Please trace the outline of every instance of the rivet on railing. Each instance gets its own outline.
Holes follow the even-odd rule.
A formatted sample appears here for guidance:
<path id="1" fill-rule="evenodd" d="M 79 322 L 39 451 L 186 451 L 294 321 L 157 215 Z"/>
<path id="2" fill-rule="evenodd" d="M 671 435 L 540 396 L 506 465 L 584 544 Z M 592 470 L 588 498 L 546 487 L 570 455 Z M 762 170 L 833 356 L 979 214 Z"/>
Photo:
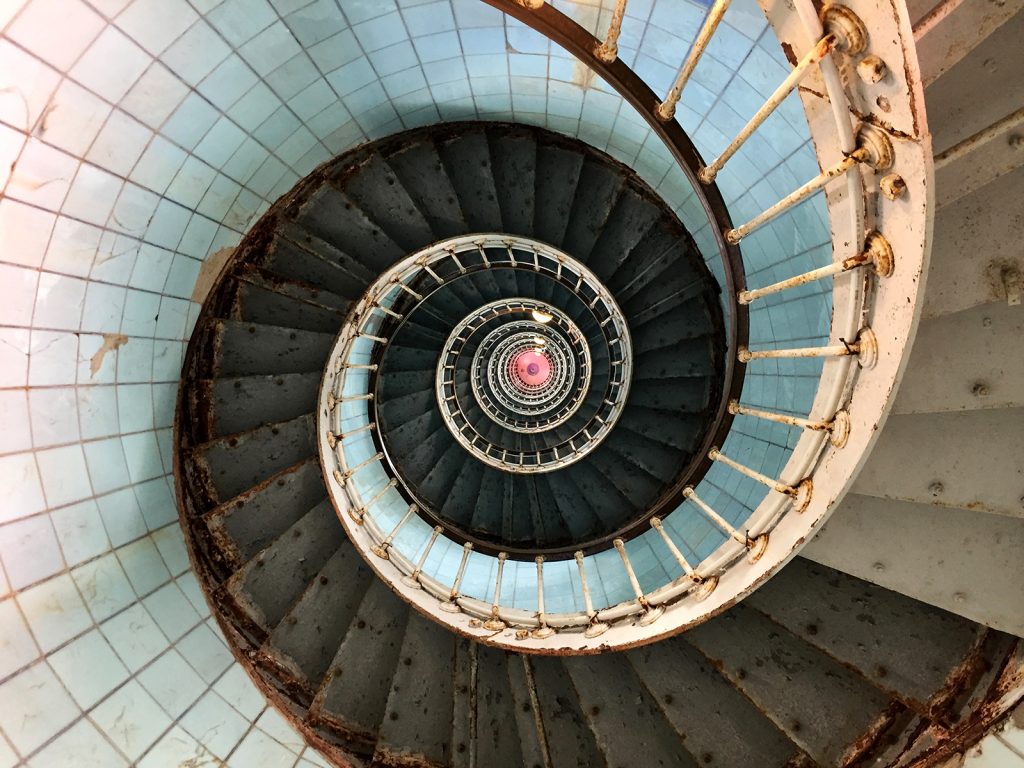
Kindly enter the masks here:
<path id="1" fill-rule="evenodd" d="M 683 496 L 691 501 L 714 523 L 728 536 L 746 548 L 749 562 L 755 562 L 762 557 L 768 545 L 769 537 L 766 533 L 752 539 L 748 536 L 741 534 L 737 530 L 701 499 L 697 495 L 693 488 L 689 486 L 683 490 Z"/>
<path id="2" fill-rule="evenodd" d="M 584 633 L 585 637 L 589 639 L 595 638 L 605 633 L 609 628 L 608 624 L 597 620 L 597 613 L 594 609 L 587 581 L 584 563 L 584 555 L 582 551 L 576 551 L 574 555 L 577 565 L 581 583 L 581 588 L 586 614 L 590 618 L 590 622 Z"/>
<path id="3" fill-rule="evenodd" d="M 361 507 L 356 510 L 349 509 L 350 517 L 357 523 L 362 524 L 367 510 L 379 501 L 385 494 L 388 490 L 396 486 L 398 481 L 397 478 L 391 478 L 386 485 L 382 488 L 368 501 Z"/>
<path id="4" fill-rule="evenodd" d="M 618 538 L 612 541 L 621 558 L 629 580 L 637 601 L 645 611 L 638 622 L 642 626 L 647 626 L 653 623 L 664 614 L 665 609 L 663 605 L 651 606 L 648 601 L 635 574 L 622 539 Z"/>
<path id="5" fill-rule="evenodd" d="M 890 277 L 894 269 L 894 258 L 892 248 L 884 236 L 877 232 L 870 232 L 865 239 L 864 249 L 854 256 L 785 280 L 760 288 L 738 292 L 737 298 L 740 304 L 750 304 L 756 299 L 794 287 L 840 274 L 861 267 L 870 266 L 879 277 Z"/>
<path id="6" fill-rule="evenodd" d="M 611 19 L 608 33 L 604 41 L 600 45 L 595 48 L 594 53 L 598 59 L 606 63 L 612 63 L 617 57 L 617 42 L 621 32 L 621 27 L 623 20 L 627 3 L 627 0 L 616 0 Z"/>
<path id="7" fill-rule="evenodd" d="M 717 586 L 719 578 L 715 576 L 703 577 L 693 568 L 666 531 L 660 518 L 654 516 L 650 522 L 652 527 L 659 533 L 666 545 L 682 567 L 685 574 L 696 586 L 691 592 L 698 601 L 702 600 L 709 596 Z"/>
<path id="8" fill-rule="evenodd" d="M 386 560 L 390 558 L 388 551 L 394 538 L 405 524 L 409 521 L 417 509 L 417 505 L 411 504 L 405 514 L 393 528 L 380 544 L 371 547 L 371 551 L 379 557 Z"/>
<path id="9" fill-rule="evenodd" d="M 445 602 L 440 603 L 439 609 L 445 612 L 452 613 L 460 613 L 461 609 L 457 601 L 461 584 L 473 546 L 471 542 L 466 542 L 463 546 L 463 551 L 458 570 L 449 593 L 449 600 Z"/>
<path id="10" fill-rule="evenodd" d="M 743 225 L 726 231 L 725 238 L 731 244 L 738 244 L 744 237 L 810 196 L 836 178 L 844 175 L 859 164 L 864 164 L 877 171 L 885 170 L 892 166 L 893 153 L 891 141 L 882 131 L 869 125 L 863 125 L 858 133 L 856 149 L 848 155 Z"/>
<path id="11" fill-rule="evenodd" d="M 728 406 L 729 413 L 736 415 L 744 415 L 793 426 L 797 426 L 814 431 L 828 431 L 832 445 L 838 448 L 844 446 L 850 434 L 851 424 L 848 412 L 841 410 L 837 411 L 831 421 L 814 421 L 804 418 L 762 410 L 741 405 L 737 400 L 731 400 Z"/>
<path id="12" fill-rule="evenodd" d="M 840 344 L 815 347 L 766 350 L 750 350 L 745 347 L 740 347 L 737 352 L 738 360 L 743 363 L 763 359 L 798 358 L 835 357 L 856 355 L 862 368 L 872 368 L 878 360 L 878 349 L 877 338 L 870 328 L 865 327 L 861 329 L 856 340 L 850 343 L 840 338 Z"/>
<path id="13" fill-rule="evenodd" d="M 498 560 L 494 594 L 491 609 L 490 617 L 483 623 L 483 627 L 490 631 L 496 632 L 504 630 L 507 625 L 500 618 L 500 607 L 499 609 L 501 587 L 504 564 L 507 557 L 507 553 L 501 551 L 498 555 Z"/>
<path id="14" fill-rule="evenodd" d="M 442 531 L 441 526 L 435 526 L 415 567 L 412 573 L 402 578 L 402 583 L 406 586 L 413 589 L 417 589 L 421 588 L 419 578 L 427 558 L 438 537 Z"/>
<path id="15" fill-rule="evenodd" d="M 804 480 L 796 487 L 790 486 L 762 474 L 741 464 L 726 456 L 717 448 L 712 448 L 708 454 L 709 458 L 714 461 L 720 461 L 728 466 L 782 494 L 789 496 L 793 501 L 794 509 L 798 512 L 804 511 L 810 502 L 813 488 L 812 482 L 809 478 Z"/>
<path id="16" fill-rule="evenodd" d="M 655 111 L 656 116 L 665 123 L 674 117 L 677 104 L 690 77 L 704 52 L 730 4 L 730 0 L 717 0 L 709 12 L 700 31 L 691 48 L 687 58 L 677 75 L 676 80 L 663 101 L 659 103 Z"/>
<path id="17" fill-rule="evenodd" d="M 546 624 L 544 599 L 543 570 L 544 556 L 536 556 L 535 561 L 537 568 L 537 581 L 538 621 L 540 626 L 531 633 L 535 639 L 545 639 L 555 634 L 555 630 Z"/>

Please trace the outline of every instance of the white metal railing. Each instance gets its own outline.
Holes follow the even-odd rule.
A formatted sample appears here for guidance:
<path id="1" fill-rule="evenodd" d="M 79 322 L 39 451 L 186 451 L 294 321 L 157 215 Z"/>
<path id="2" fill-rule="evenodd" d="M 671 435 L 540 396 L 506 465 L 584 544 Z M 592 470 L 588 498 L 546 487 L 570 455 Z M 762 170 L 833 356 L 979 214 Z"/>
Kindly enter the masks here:
<path id="1" fill-rule="evenodd" d="M 745 223 L 721 233 L 733 245 L 815 193 L 826 189 L 833 232 L 834 263 L 769 284 L 740 291 L 736 300 L 743 305 L 814 282 L 832 278 L 833 312 L 830 343 L 814 347 L 734 350 L 739 362 L 752 367 L 782 359 L 819 358 L 824 364 L 811 411 L 803 416 L 731 402 L 729 409 L 736 416 L 800 427 L 800 438 L 779 475 L 771 478 L 714 448 L 707 455 L 712 462 L 767 487 L 768 493 L 739 529 L 700 487 L 685 489 L 685 503 L 664 518 L 652 518 L 650 532 L 630 542 L 614 541 L 618 572 L 604 553 L 577 552 L 572 563 L 514 563 L 503 551 L 489 560 L 469 543 L 445 541 L 441 529 L 418 517 L 398 494 L 385 455 L 365 439 L 375 428 L 366 393 L 347 391 L 347 378 L 373 372 L 369 350 L 388 341 L 375 333 L 395 296 L 387 292 L 360 306 L 335 343 L 321 393 L 321 453 L 330 472 L 329 489 L 350 537 L 392 587 L 435 619 L 491 643 L 522 650 L 581 652 L 597 647 L 625 647 L 678 630 L 703 619 L 745 595 L 783 563 L 815 532 L 852 482 L 888 410 L 918 318 L 930 225 L 930 154 L 921 105 L 920 81 L 906 13 L 882 13 L 868 0 L 825 5 L 819 16 L 810 0 L 760 0 L 780 42 L 800 55 L 790 73 L 719 156 L 696 173 L 701 182 L 709 185 L 790 92 L 799 87 L 822 172 Z M 651 122 L 673 119 L 688 82 L 729 8 L 729 0 L 715 1 L 669 92 L 646 116 Z M 635 565 L 647 548 L 664 547 L 679 574 L 645 587 Z M 679 516 L 706 521 L 721 539 L 711 552 L 694 552 L 671 524 Z M 403 261 L 377 283 L 422 300 L 422 295 L 406 284 L 409 270 L 424 270 L 442 282 L 428 257 Z M 597 59 L 614 63 L 628 3 L 616 1 L 607 37 L 593 46 Z M 881 60 L 905 97 L 898 103 L 877 77 L 857 77 L 857 61 L 867 56 Z M 525 573 L 535 569 L 536 587 L 532 605 L 522 609 L 505 594 Z M 593 577 L 620 580 L 625 599 L 596 606 Z M 885 87 L 890 123 L 868 119 L 876 88 Z M 876 174 L 882 171 L 905 192 L 899 197 L 880 193 Z M 563 600 L 571 590 L 571 610 L 550 611 L 553 595 Z M 520 4 L 535 9 L 544 3 L 521 0 Z"/>

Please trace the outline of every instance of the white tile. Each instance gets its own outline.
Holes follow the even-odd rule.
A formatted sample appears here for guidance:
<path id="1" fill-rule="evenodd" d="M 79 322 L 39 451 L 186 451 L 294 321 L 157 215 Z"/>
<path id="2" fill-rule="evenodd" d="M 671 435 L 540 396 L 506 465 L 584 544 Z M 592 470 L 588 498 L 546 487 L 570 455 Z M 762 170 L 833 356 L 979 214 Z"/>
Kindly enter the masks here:
<path id="1" fill-rule="evenodd" d="M 116 434 L 118 430 L 116 396 L 114 386 L 82 386 L 75 390 L 81 429 L 82 438 L 88 440 Z"/>
<path id="2" fill-rule="evenodd" d="M 0 552 L 12 587 L 16 590 L 37 582 L 63 570 L 64 565 L 54 529 L 48 515 L 43 514 L 0 526 Z"/>
<path id="3" fill-rule="evenodd" d="M 188 86 L 163 65 L 156 61 L 132 87 L 127 95 L 119 103 L 120 107 L 151 128 L 159 129 L 167 119 L 180 105 L 188 93 Z"/>
<path id="4" fill-rule="evenodd" d="M 297 755 L 305 746 L 305 741 L 277 710 L 272 707 L 268 707 L 256 722 L 257 727 L 266 733 L 283 746 Z"/>
<path id="5" fill-rule="evenodd" d="M 30 428 L 29 409 L 27 393 L 23 390 L 0 390 L 0 424 L 4 425 L 0 433 L 0 453 L 11 453 L 31 449 L 33 444 Z"/>
<path id="6" fill-rule="evenodd" d="M 53 213 L 35 208 L 10 199 L 0 199 L 0 259 L 7 262 L 33 267 L 37 267 L 42 264 L 50 234 L 56 217 Z"/>
<path id="7" fill-rule="evenodd" d="M 39 663 L 25 670 L 0 686 L 0 702 L 18 701 L 18 707 L 0 706 L 0 727 L 16 748 L 23 754 L 29 754 L 70 723 L 81 713 L 46 663 Z"/>
<path id="8" fill-rule="evenodd" d="M 114 110 L 109 116 L 86 155 L 87 160 L 120 176 L 127 176 L 134 167 L 153 135 L 152 131 L 140 122 L 121 110 Z"/>
<path id="9" fill-rule="evenodd" d="M 67 564 L 73 566 L 102 554 L 111 547 L 96 503 L 90 500 L 56 510 L 50 515 Z"/>
<path id="10" fill-rule="evenodd" d="M 129 673 L 100 632 L 94 629 L 48 656 L 48 662 L 79 706 L 84 709 L 88 709 L 129 678 Z"/>
<path id="11" fill-rule="evenodd" d="M 105 622 L 100 629 L 120 658 L 134 673 L 169 647 L 169 642 L 141 604 L 136 604 Z"/>
<path id="12" fill-rule="evenodd" d="M 92 486 L 97 494 L 105 494 L 109 492 L 129 485 L 130 480 L 120 440 L 115 437 L 96 441 L 85 442 L 83 446 Z"/>
<path id="13" fill-rule="evenodd" d="M 107 27 L 91 45 L 70 71 L 70 75 L 85 86 L 111 103 L 117 103 L 153 61 L 150 56 L 115 27 Z"/>
<path id="14" fill-rule="evenodd" d="M 177 642 L 176 647 L 204 681 L 210 684 L 214 683 L 234 661 L 230 651 L 217 635 L 204 623 L 198 626 Z"/>
<path id="15" fill-rule="evenodd" d="M 50 329 L 75 331 L 80 329 L 82 310 L 84 306 L 86 282 L 78 278 L 44 272 L 39 277 L 33 321 L 34 326 Z"/>
<path id="16" fill-rule="evenodd" d="M 171 720 L 151 697 L 136 681 L 131 680 L 93 710 L 91 717 L 113 743 L 133 761 L 138 759 L 171 725 Z"/>
<path id="17" fill-rule="evenodd" d="M 203 590 L 201 589 L 193 571 L 189 571 L 176 579 L 176 582 L 197 611 L 205 618 L 210 616 L 209 607 L 204 596 Z M 214 631 L 220 636 L 220 629 L 214 625 Z"/>
<path id="18" fill-rule="evenodd" d="M 241 665 L 235 664 L 218 681 L 214 687 L 218 694 L 250 721 L 255 719 L 266 706 L 266 700 L 247 676 Z"/>
<path id="19" fill-rule="evenodd" d="M 93 93 L 72 81 L 66 79 L 59 86 L 52 99 L 49 107 L 35 134 L 51 144 L 77 157 L 81 157 L 93 142 L 111 111 L 111 106 Z"/>
<path id="20" fill-rule="evenodd" d="M 73 569 L 71 575 L 96 622 L 101 622 L 135 602 L 136 596 L 115 555 L 111 553 Z"/>
<path id="21" fill-rule="evenodd" d="M 128 762 L 117 752 L 92 723 L 83 719 L 76 723 L 28 762 L 29 768 L 51 768 L 55 766 L 75 766 L 75 768 L 128 768 Z"/>
<path id="22" fill-rule="evenodd" d="M 36 659 L 39 655 L 39 651 L 13 597 L 0 601 L 0 679 L 4 678 Z"/>
<path id="23" fill-rule="evenodd" d="M 17 47 L 5 39 L 0 39 L 0 120 L 26 133 L 30 132 L 49 101 L 50 96 L 60 81 L 60 74 L 35 57 Z"/>
<path id="24" fill-rule="evenodd" d="M 150 384 L 126 384 L 118 387 L 119 422 L 123 433 L 136 432 L 153 428 L 152 388 Z M 152 342 L 146 339 L 145 346 L 137 345 L 136 349 L 145 348 L 148 352 L 145 362 L 145 370 L 148 374 L 152 369 Z M 130 380 L 138 377 L 127 377 L 123 372 L 122 366 L 119 365 L 119 379 L 125 379 Z"/>
<path id="25" fill-rule="evenodd" d="M 135 0 L 116 18 L 116 24 L 153 55 L 158 55 L 193 24 L 198 17 L 194 10 L 183 0 Z"/>
<path id="26" fill-rule="evenodd" d="M 64 71 L 74 62 L 104 27 L 104 20 L 80 0 L 33 0 L 6 31 L 8 36 L 58 69 Z"/>
<path id="27" fill-rule="evenodd" d="M 81 324 L 81 329 L 88 332 L 99 333 L 116 333 L 121 327 L 122 316 L 126 293 L 123 287 L 91 282 L 87 289 L 84 309 Z"/>
<path id="28" fill-rule="evenodd" d="M 171 650 L 161 656 L 138 675 L 137 679 L 172 718 L 178 719 L 207 689 L 206 684 L 175 650 Z"/>
<path id="29" fill-rule="evenodd" d="M 153 192 L 131 182 L 126 182 L 115 204 L 109 225 L 111 228 L 127 234 L 141 237 L 145 235 L 150 220 L 159 204 L 159 197 Z M 127 283 L 132 270 L 126 266 L 117 281 L 122 284 Z"/>
<path id="30" fill-rule="evenodd" d="M 28 393 L 34 444 L 37 448 L 72 442 L 79 440 L 79 422 L 77 396 L 73 387 L 31 388 Z"/>
<path id="31" fill-rule="evenodd" d="M 42 481 L 47 500 L 52 507 L 61 506 L 88 497 L 92 495 L 83 452 L 80 445 L 70 445 L 62 447 L 38 451 L 36 455 Z"/>
<path id="32" fill-rule="evenodd" d="M 83 163 L 80 168 L 72 184 L 61 210 L 67 215 L 101 226 L 105 226 L 124 183 L 122 179 L 93 165 Z"/>
<path id="33" fill-rule="evenodd" d="M 1024 764 L 1024 760 L 1017 753 L 1001 742 L 995 734 L 991 734 L 967 752 L 966 759 L 963 764 L 963 768 L 1021 768 Z"/>
<path id="34" fill-rule="evenodd" d="M 258 729 L 252 729 L 228 760 L 228 768 L 292 768 L 297 759 L 295 754 Z"/>
<path id="35" fill-rule="evenodd" d="M 221 760 L 226 759 L 248 730 L 250 723 L 215 692 L 209 691 L 181 718 L 180 725 Z"/>
<path id="36" fill-rule="evenodd" d="M 145 521 L 135 495 L 131 488 L 123 488 L 114 492 L 97 497 L 97 502 L 105 527 L 113 546 L 119 547 L 141 537 L 146 533 Z"/>
<path id="37" fill-rule="evenodd" d="M 226 57 L 232 50 L 205 20 L 199 19 L 163 54 L 160 60 L 189 84 L 195 86 Z"/>
<path id="38" fill-rule="evenodd" d="M 68 332 L 32 330 L 30 348 L 29 386 L 58 385 L 75 385 L 79 360 L 79 338 L 77 333 Z"/>
<path id="39" fill-rule="evenodd" d="M 15 768 L 18 764 L 20 760 L 7 740 L 0 735 L 0 768 Z"/>
<path id="40" fill-rule="evenodd" d="M 170 581 L 170 575 L 151 538 L 147 536 L 118 549 L 117 554 L 125 571 L 137 594 L 141 596 L 149 593 Z"/>
<path id="41" fill-rule="evenodd" d="M 144 432 L 131 435 L 123 435 L 121 439 L 128 464 L 129 476 L 133 483 L 137 483 L 157 477 L 164 473 L 155 434 L 151 432 Z"/>
<path id="42" fill-rule="evenodd" d="M 48 652 L 85 631 L 92 625 L 92 621 L 72 579 L 65 573 L 20 593 L 17 599 L 24 615 L 37 641 L 44 652 Z"/>
<path id="43" fill-rule="evenodd" d="M 44 509 L 45 505 L 38 471 L 33 454 L 26 453 L 16 455 L 0 457 L 0 487 L 4 488 L 4 502 L 0 507 L 0 523 L 18 519 Z"/>
<path id="44" fill-rule="evenodd" d="M 88 276 L 93 266 L 94 261 L 103 233 L 99 227 L 72 219 L 65 216 L 57 216 L 44 261 L 44 268 L 57 272 L 84 277 Z"/>
<path id="45" fill-rule="evenodd" d="M 191 768 L 214 767 L 218 762 L 214 755 L 187 733 L 179 727 L 175 726 L 137 763 L 138 768 L 166 768 L 170 766 L 187 766 Z"/>
<path id="46" fill-rule="evenodd" d="M 79 341 L 79 351 L 77 357 L 76 375 L 78 383 L 90 385 L 101 384 L 111 384 L 115 382 L 115 371 L 121 348 L 131 340 L 119 334 L 95 334 L 79 333 L 76 337 Z"/>
<path id="47" fill-rule="evenodd" d="M 28 137 L 23 131 L 17 131 L 4 125 L 0 124 L 0 188 L 6 186 L 14 164 L 17 160 L 18 155 L 22 154 L 22 149 Z"/>
<path id="48" fill-rule="evenodd" d="M 165 634 L 172 642 L 177 640 L 200 622 L 201 618 L 175 583 L 171 582 L 158 589 L 142 601 L 144 605 Z"/>
<path id="49" fill-rule="evenodd" d="M 32 323 L 32 314 L 38 279 L 37 273 L 30 269 L 0 264 L 0 323 L 29 327 Z"/>
<path id="50" fill-rule="evenodd" d="M 30 335 L 27 330 L 11 328 L 0 328 L 0 387 L 19 387 L 26 386 L 28 374 L 28 356 Z M 4 518 L 0 513 L 0 521 Z"/>
<path id="51" fill-rule="evenodd" d="M 185 152 L 158 135 L 153 140 L 147 148 L 130 174 L 131 179 L 141 185 L 160 194 L 164 192 L 168 187 L 187 157 Z"/>
<path id="52" fill-rule="evenodd" d="M 180 526 L 176 522 L 153 532 L 153 539 L 165 563 L 173 576 L 177 576 L 189 569 L 188 555 Z"/>
<path id="53" fill-rule="evenodd" d="M 48 210 L 59 211 L 78 166 L 78 161 L 71 156 L 36 139 L 29 139 L 24 148 L 8 184 L 5 194 Z"/>

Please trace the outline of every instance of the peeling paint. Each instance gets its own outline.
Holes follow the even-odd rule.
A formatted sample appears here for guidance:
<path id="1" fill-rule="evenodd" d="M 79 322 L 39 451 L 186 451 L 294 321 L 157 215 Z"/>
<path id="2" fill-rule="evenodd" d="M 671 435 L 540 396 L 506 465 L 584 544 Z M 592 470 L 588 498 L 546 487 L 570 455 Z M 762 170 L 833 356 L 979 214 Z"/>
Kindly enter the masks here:
<path id="1" fill-rule="evenodd" d="M 230 246 L 218 250 L 207 257 L 202 264 L 193 289 L 191 300 L 196 303 L 202 303 L 211 289 L 222 269 L 235 251 L 235 246 Z"/>
<path id="2" fill-rule="evenodd" d="M 90 360 L 90 378 L 93 378 L 100 369 L 108 352 L 114 351 L 128 343 L 128 336 L 124 334 L 107 333 L 103 335 L 103 343 Z"/>

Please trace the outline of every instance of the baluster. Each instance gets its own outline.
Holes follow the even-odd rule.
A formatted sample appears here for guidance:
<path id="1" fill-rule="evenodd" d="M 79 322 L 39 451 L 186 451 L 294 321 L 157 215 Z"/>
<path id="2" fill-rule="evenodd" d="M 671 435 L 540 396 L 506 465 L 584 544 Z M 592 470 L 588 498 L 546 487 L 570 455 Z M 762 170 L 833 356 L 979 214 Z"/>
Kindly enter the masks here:
<path id="1" fill-rule="evenodd" d="M 812 421 L 808 419 L 779 413 L 762 410 L 741 405 L 737 400 L 731 400 L 728 409 L 730 413 L 738 415 L 745 415 L 766 420 L 800 427 L 814 431 L 828 431 L 832 445 L 838 448 L 845 444 L 849 436 L 851 425 L 849 414 L 843 410 L 838 410 L 831 421 Z"/>
<path id="2" fill-rule="evenodd" d="M 612 63 L 617 57 L 617 42 L 621 32 L 621 28 L 627 4 L 627 0 L 616 0 L 607 36 L 601 44 L 595 48 L 594 53 L 597 58 L 606 63 Z"/>
<path id="3" fill-rule="evenodd" d="M 506 626 L 505 622 L 500 619 L 500 612 L 499 603 L 504 564 L 507 557 L 507 553 L 501 551 L 498 556 L 498 563 L 496 576 L 495 589 L 492 604 L 490 618 L 483 623 L 483 627 L 490 631 L 496 632 L 504 630 Z"/>
<path id="4" fill-rule="evenodd" d="M 416 504 L 411 504 L 405 514 L 393 528 L 381 543 L 371 547 L 371 551 L 379 557 L 386 560 L 390 558 L 388 551 L 394 538 L 415 512 L 417 508 Z"/>
<path id="5" fill-rule="evenodd" d="M 457 601 L 461 584 L 472 548 L 472 542 L 466 542 L 463 546 L 463 553 L 457 573 L 449 594 L 449 600 L 440 604 L 440 610 L 450 613 L 458 613 L 462 611 Z"/>
<path id="6" fill-rule="evenodd" d="M 782 494 L 786 495 L 793 499 L 794 509 L 799 512 L 804 511 L 810 502 L 813 488 L 812 482 L 809 478 L 804 480 L 796 487 L 789 486 L 777 480 L 770 478 L 747 467 L 722 454 L 718 448 L 712 448 L 708 454 L 709 458 L 714 461 L 720 461 L 728 466 Z"/>
<path id="7" fill-rule="evenodd" d="M 743 225 L 726 231 L 725 238 L 731 244 L 737 244 L 747 235 L 809 197 L 833 179 L 845 174 L 857 165 L 862 163 L 877 171 L 885 170 L 891 167 L 893 161 L 892 146 L 887 136 L 878 129 L 866 125 L 861 127 L 858 137 L 858 146 L 854 151 L 832 166 L 824 170 L 818 175 Z"/>
<path id="8" fill-rule="evenodd" d="M 856 340 L 850 343 L 840 338 L 840 344 L 815 347 L 760 350 L 751 351 L 745 347 L 739 347 L 737 354 L 739 361 L 743 363 L 761 359 L 802 358 L 857 356 L 861 367 L 872 368 L 877 361 L 878 355 L 877 338 L 871 329 L 866 327 L 861 329 Z"/>
<path id="9" fill-rule="evenodd" d="M 707 504 L 699 498 L 692 487 L 688 486 L 683 491 L 683 496 L 691 501 L 713 522 L 728 536 L 746 548 L 748 552 L 748 558 L 750 562 L 756 562 L 764 554 L 769 542 L 769 535 L 765 533 L 753 539 L 744 534 L 740 534 L 736 529 Z"/>
<path id="10" fill-rule="evenodd" d="M 336 469 L 333 474 L 335 479 L 340 485 L 344 486 L 347 480 L 352 477 L 355 473 L 369 465 L 384 458 L 384 452 L 378 452 L 354 467 L 347 469 L 344 473 Z"/>
<path id="11" fill-rule="evenodd" d="M 637 601 L 644 611 L 639 621 L 640 626 L 648 626 L 658 619 L 664 612 L 665 608 L 661 605 L 652 607 L 645 596 L 633 569 L 622 539 L 618 538 L 612 542 L 618 552 L 622 561 Z"/>
<path id="12" fill-rule="evenodd" d="M 677 560 L 687 576 L 696 586 L 691 592 L 699 602 L 709 596 L 718 585 L 718 576 L 703 577 L 693 568 L 666 531 L 660 518 L 654 516 L 650 521 L 653 528 L 659 533 L 666 545 Z"/>
<path id="13" fill-rule="evenodd" d="M 885 237 L 877 232 L 870 232 L 865 239 L 864 249 L 854 256 L 758 289 L 745 290 L 738 293 L 737 298 L 740 304 L 748 305 L 756 299 L 794 287 L 867 266 L 872 267 L 876 275 L 883 278 L 891 276 L 894 269 L 894 258 L 892 249 Z"/>
<path id="14" fill-rule="evenodd" d="M 538 612 L 538 619 L 540 626 L 531 633 L 534 638 L 539 639 L 544 639 L 555 634 L 555 630 L 546 625 L 544 597 L 543 572 L 544 556 L 537 556 L 535 560 L 537 571 L 538 586 L 537 590 Z"/>
<path id="15" fill-rule="evenodd" d="M 573 554 L 577 564 L 581 582 L 581 589 L 584 601 L 585 611 L 591 621 L 584 633 L 585 637 L 589 639 L 595 638 L 605 633 L 609 628 L 608 624 L 597 620 L 597 613 L 593 608 L 592 601 L 586 577 L 584 562 L 584 555 L 582 551 L 577 551 Z"/>
<path id="16" fill-rule="evenodd" d="M 688 81 L 715 32 L 729 6 L 731 0 L 716 0 L 705 20 L 673 85 L 664 99 L 656 108 L 656 116 L 665 123 L 675 116 L 676 107 Z"/>
<path id="17" fill-rule="evenodd" d="M 413 589 L 420 589 L 421 587 L 419 580 L 423 567 L 430 552 L 442 530 L 442 526 L 435 526 L 427 543 L 412 573 L 402 578 L 402 583 L 406 586 Z"/>
<path id="18" fill-rule="evenodd" d="M 363 519 L 368 509 L 378 502 L 388 490 L 396 486 L 398 482 L 396 478 L 391 478 L 385 486 L 378 491 L 370 500 L 357 510 L 348 509 L 350 516 L 357 524 L 363 524 Z"/>
<path id="19" fill-rule="evenodd" d="M 337 443 L 360 433 L 373 430 L 376 427 L 375 422 L 371 422 L 367 424 L 347 432 L 339 433 L 335 433 L 331 431 L 327 431 L 327 439 L 329 446 L 333 449 L 336 447 Z"/>

